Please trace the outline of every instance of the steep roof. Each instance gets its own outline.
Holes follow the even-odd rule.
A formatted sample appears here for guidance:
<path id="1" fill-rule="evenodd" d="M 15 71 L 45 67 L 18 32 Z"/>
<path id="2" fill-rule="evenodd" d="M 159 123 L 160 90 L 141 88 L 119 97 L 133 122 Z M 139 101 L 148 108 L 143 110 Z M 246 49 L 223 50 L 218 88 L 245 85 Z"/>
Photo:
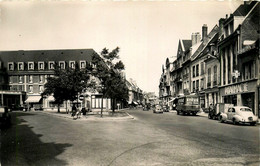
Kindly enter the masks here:
<path id="1" fill-rule="evenodd" d="M 68 61 L 73 60 L 77 61 L 81 60 L 85 60 L 89 62 L 91 61 L 93 53 L 95 53 L 96 52 L 92 49 L 62 49 L 60 50 L 28 50 L 8 51 L 0 51 L 0 61 L 5 62 L 27 62 L 32 61 L 36 62 L 41 61 Z"/>
<path id="2" fill-rule="evenodd" d="M 238 7 L 233 14 L 235 16 L 246 16 L 248 13 L 252 8 L 255 4 L 256 2 L 257 4 L 257 1 L 253 1 L 249 4 L 243 4 Z"/>
<path id="3" fill-rule="evenodd" d="M 185 51 L 189 49 L 192 45 L 192 40 L 182 40 L 184 48 Z"/>
<path id="4" fill-rule="evenodd" d="M 199 46 L 194 45 L 196 46 L 194 51 L 193 49 L 192 51 L 193 55 L 192 53 L 191 58 L 192 61 L 198 58 L 200 53 L 204 50 L 209 43 L 214 37 L 218 32 L 218 25 L 215 25 L 211 31 L 210 32 L 205 39 L 205 41 L 200 42 Z"/>

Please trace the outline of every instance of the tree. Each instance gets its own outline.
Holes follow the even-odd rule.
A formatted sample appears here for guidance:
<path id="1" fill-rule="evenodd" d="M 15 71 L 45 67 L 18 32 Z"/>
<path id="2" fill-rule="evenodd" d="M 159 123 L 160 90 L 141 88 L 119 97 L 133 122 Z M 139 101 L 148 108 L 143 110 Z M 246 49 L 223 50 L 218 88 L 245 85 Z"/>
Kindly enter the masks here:
<path id="1" fill-rule="evenodd" d="M 42 95 L 53 95 L 55 99 L 55 101 L 58 105 L 58 112 L 60 112 L 60 106 L 63 102 L 68 100 L 73 101 L 79 98 L 78 97 L 78 96 L 82 91 L 83 90 L 87 88 L 91 88 L 89 87 L 94 85 L 91 83 L 93 82 L 89 83 L 90 74 L 89 72 L 90 68 L 88 64 L 87 68 L 83 70 L 80 70 L 78 65 L 76 62 L 75 69 L 71 68 L 61 69 L 57 66 L 55 66 L 54 75 L 54 77 L 48 77 L 47 79 L 47 83 L 43 86 L 45 86 L 45 89 Z"/>
<path id="2" fill-rule="evenodd" d="M 98 91 L 102 93 L 104 97 L 111 98 L 112 104 L 112 109 L 114 113 L 115 109 L 116 100 L 120 100 L 127 101 L 128 99 L 128 88 L 127 88 L 125 79 L 122 75 L 122 71 L 125 69 L 124 66 L 123 62 L 119 60 L 120 61 L 114 62 L 119 59 L 119 47 L 118 47 L 111 51 L 111 52 L 106 48 L 103 49 L 100 56 L 96 53 L 92 58 L 92 62 L 94 65 L 93 75 L 99 79 L 100 87 Z"/>

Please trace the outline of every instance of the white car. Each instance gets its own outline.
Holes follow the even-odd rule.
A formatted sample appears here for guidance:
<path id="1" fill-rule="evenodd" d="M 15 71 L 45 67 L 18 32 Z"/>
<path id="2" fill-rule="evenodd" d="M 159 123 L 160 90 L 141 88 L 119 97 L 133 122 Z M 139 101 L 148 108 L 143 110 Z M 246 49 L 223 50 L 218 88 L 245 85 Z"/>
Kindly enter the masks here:
<path id="1" fill-rule="evenodd" d="M 249 123 L 251 125 L 255 125 L 257 123 L 258 119 L 258 117 L 254 115 L 251 109 L 251 108 L 243 106 L 233 106 L 235 107 L 230 107 L 228 110 L 228 112 L 222 113 L 220 114 L 219 118 L 220 122 L 224 122 L 229 121 L 234 123 L 232 124 L 245 123 Z"/>
<path id="2" fill-rule="evenodd" d="M 163 113 L 163 110 L 161 106 L 160 105 L 156 105 L 153 109 L 153 113 Z"/>

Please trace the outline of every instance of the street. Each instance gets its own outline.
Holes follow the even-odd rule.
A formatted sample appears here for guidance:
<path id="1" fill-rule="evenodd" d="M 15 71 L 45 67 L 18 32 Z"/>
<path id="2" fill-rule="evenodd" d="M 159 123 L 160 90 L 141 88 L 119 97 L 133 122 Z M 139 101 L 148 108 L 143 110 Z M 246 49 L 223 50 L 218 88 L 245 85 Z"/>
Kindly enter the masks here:
<path id="1" fill-rule="evenodd" d="M 140 108 L 135 110 L 126 110 L 136 119 L 120 120 L 96 121 L 92 120 L 88 121 L 73 120 L 69 118 L 65 118 L 54 116 L 40 112 L 13 112 L 12 117 L 13 123 L 12 127 L 1 132 L 1 162 L 2 166 L 9 165 L 79 165 L 96 166 L 102 165 L 106 166 L 125 165 L 217 165 L 259 165 L 259 126 L 236 125 L 210 120 L 204 117 L 196 116 L 184 116 L 173 113 L 153 114 L 152 111 L 142 111 Z"/>

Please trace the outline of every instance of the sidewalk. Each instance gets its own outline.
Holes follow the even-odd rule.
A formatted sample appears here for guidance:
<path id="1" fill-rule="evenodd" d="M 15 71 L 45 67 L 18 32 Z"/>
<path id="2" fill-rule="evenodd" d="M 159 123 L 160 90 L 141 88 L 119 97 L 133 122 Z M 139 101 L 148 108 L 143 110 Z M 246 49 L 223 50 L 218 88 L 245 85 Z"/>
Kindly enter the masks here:
<path id="1" fill-rule="evenodd" d="M 118 111 L 117 109 L 115 112 L 115 114 L 111 115 L 113 111 L 103 112 L 103 113 L 102 119 L 100 113 L 98 114 L 92 112 L 88 112 L 87 115 L 85 115 L 81 114 L 80 118 L 77 119 L 72 117 L 70 113 L 68 115 L 67 113 L 62 111 L 63 112 L 58 113 L 57 110 L 53 110 L 37 111 L 37 112 L 49 115 L 72 120 L 81 120 L 79 121 L 88 120 L 119 120 L 134 119 L 134 117 L 127 113 L 128 112 L 123 111 L 127 109 L 122 109 Z"/>

